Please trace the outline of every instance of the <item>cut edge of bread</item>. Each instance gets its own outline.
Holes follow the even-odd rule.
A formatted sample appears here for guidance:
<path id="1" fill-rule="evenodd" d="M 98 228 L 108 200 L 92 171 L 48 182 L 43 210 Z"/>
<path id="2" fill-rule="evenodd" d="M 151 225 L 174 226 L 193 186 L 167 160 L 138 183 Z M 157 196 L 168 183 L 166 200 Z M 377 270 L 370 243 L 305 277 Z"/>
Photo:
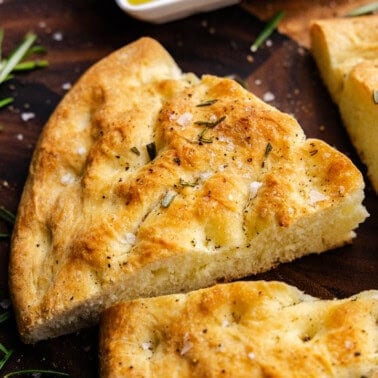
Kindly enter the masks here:
<path id="1" fill-rule="evenodd" d="M 146 266 L 131 277 L 120 284 L 108 287 L 102 295 L 80 303 L 70 310 L 61 313 L 45 320 L 43 324 L 33 324 L 20 331 L 24 342 L 31 343 L 41 340 L 55 337 L 90 326 L 98 322 L 101 312 L 119 302 L 142 297 L 150 297 L 185 292 L 207 287 L 220 282 L 227 282 L 265 271 L 283 263 L 314 253 L 319 253 L 342 246 L 350 242 L 356 236 L 353 231 L 368 215 L 366 209 L 361 205 L 364 195 L 363 190 L 360 189 L 348 196 L 343 198 L 337 207 L 331 207 L 300 219 L 289 228 L 283 228 L 275 225 L 266 229 L 252 241 L 249 247 L 230 251 L 226 254 L 219 253 L 215 256 L 207 253 L 189 253 Z M 182 266 L 186 266 L 185 270 L 180 270 Z"/>

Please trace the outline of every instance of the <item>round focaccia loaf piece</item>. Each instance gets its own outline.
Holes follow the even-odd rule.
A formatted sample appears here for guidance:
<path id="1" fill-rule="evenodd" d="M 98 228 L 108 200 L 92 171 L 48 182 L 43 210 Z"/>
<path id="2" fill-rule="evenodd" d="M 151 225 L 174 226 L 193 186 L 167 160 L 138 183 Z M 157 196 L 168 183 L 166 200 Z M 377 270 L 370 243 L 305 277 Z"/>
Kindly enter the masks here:
<path id="1" fill-rule="evenodd" d="M 378 291 L 366 291 L 352 297 L 340 300 L 322 300 L 306 295 L 295 287 L 279 282 L 256 281 L 221 284 L 189 293 L 141 299 L 118 304 L 102 314 L 100 330 L 100 376 L 104 378 L 111 377 L 212 377 L 225 377 L 320 378 L 375 377 L 378 372 L 378 357 L 377 353 L 378 331 L 376 321 L 378 314 Z"/>
<path id="2" fill-rule="evenodd" d="M 320 140 L 307 139 L 297 122 L 291 117 L 266 104 L 231 80 L 208 75 L 200 79 L 190 74 L 182 74 L 168 53 L 156 41 L 144 38 L 115 52 L 89 69 L 61 102 L 46 125 L 36 149 L 20 205 L 13 236 L 10 266 L 10 287 L 20 333 L 24 342 L 33 342 L 76 330 L 97 321 L 101 311 L 122 300 L 187 291 L 211 285 L 220 280 L 231 280 L 267 270 L 282 262 L 286 262 L 310 253 L 319 253 L 351 241 L 355 229 L 368 215 L 362 204 L 364 183 L 361 174 L 348 158 Z"/>

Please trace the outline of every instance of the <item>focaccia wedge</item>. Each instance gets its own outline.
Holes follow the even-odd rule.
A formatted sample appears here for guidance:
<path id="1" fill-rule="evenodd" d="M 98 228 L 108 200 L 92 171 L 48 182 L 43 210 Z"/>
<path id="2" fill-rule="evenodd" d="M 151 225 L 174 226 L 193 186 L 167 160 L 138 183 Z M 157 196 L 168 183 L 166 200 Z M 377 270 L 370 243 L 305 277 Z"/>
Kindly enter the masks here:
<path id="1" fill-rule="evenodd" d="M 118 304 L 103 313 L 100 325 L 100 374 L 101 378 L 120 377 L 226 377 L 317 378 L 378 377 L 378 356 L 377 352 L 378 332 L 376 321 L 378 314 L 378 291 L 366 291 L 352 297 L 340 300 L 320 300 L 305 294 L 296 288 L 280 282 L 257 281 L 222 284 L 188 293 L 136 300 Z"/>
<path id="2" fill-rule="evenodd" d="M 101 311 L 122 300 L 187 291 L 211 285 L 220 280 L 231 280 L 267 270 L 279 264 L 312 253 L 319 253 L 351 241 L 355 229 L 368 215 L 362 204 L 364 183 L 361 174 L 348 158 L 320 140 L 306 139 L 302 129 L 293 118 L 264 103 L 232 80 L 211 76 L 200 78 L 190 74 L 182 74 L 170 55 L 153 39 L 143 38 L 115 52 L 89 69 L 61 102 L 49 120 L 37 145 L 20 205 L 13 236 L 10 264 L 10 287 L 21 338 L 29 343 L 67 333 L 98 321 Z"/>
<path id="3" fill-rule="evenodd" d="M 378 142 L 378 14 L 363 17 L 321 20 L 313 22 L 311 30 L 312 51 L 322 77 L 334 101 L 338 106 L 344 125 L 361 160 L 367 167 L 367 173 L 371 181 L 376 193 L 378 193 L 378 150 L 376 146 Z"/>

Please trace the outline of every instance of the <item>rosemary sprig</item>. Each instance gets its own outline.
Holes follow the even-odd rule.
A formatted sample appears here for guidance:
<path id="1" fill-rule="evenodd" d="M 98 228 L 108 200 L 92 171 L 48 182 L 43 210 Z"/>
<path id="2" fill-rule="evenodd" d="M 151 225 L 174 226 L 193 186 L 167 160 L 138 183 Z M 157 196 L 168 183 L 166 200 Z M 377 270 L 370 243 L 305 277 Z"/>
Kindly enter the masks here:
<path id="1" fill-rule="evenodd" d="M 15 49 L 11 54 L 9 58 L 7 59 L 5 64 L 2 68 L 0 72 L 0 84 L 7 78 L 8 74 L 10 74 L 16 65 L 24 58 L 28 51 L 35 41 L 37 37 L 35 33 L 27 33 L 22 43 L 17 47 Z"/>
<path id="2" fill-rule="evenodd" d="M 6 239 L 10 237 L 10 235 L 5 233 L 0 233 L 0 241 L 2 239 Z M 0 318 L 1 320 L 1 316 Z"/>
<path id="3" fill-rule="evenodd" d="M 273 32 L 274 31 L 285 14 L 282 10 L 273 16 L 271 20 L 267 23 L 265 27 L 257 37 L 253 44 L 252 44 L 250 48 L 251 52 L 256 52 L 258 49 L 264 42 Z"/>
<path id="4" fill-rule="evenodd" d="M 0 85 L 13 77 L 12 72 L 27 71 L 48 66 L 48 60 L 23 61 L 24 58 L 30 55 L 43 53 L 47 52 L 45 48 L 37 45 L 33 46 L 34 43 L 37 37 L 35 33 L 27 33 L 22 41 L 7 58 L 2 59 L 2 44 L 4 37 L 4 30 L 0 28 Z M 0 100 L 0 109 L 8 105 L 15 100 L 11 96 Z"/>
<path id="5" fill-rule="evenodd" d="M 44 374 L 58 376 L 69 376 L 69 374 L 67 373 L 51 370 L 35 369 L 26 369 L 24 370 L 19 370 L 8 373 L 4 375 L 4 378 L 8 378 L 13 376 L 29 374 Z"/>
<path id="6" fill-rule="evenodd" d="M 0 359 L 0 370 L 2 369 L 13 353 L 13 350 L 9 349 L 7 349 L 4 345 L 0 343 L 0 352 L 3 353 L 4 356 Z"/>
<path id="7" fill-rule="evenodd" d="M 346 16 L 350 17 L 354 17 L 359 16 L 370 14 L 375 12 L 378 11 L 378 2 L 372 2 L 370 3 L 369 3 L 360 7 L 353 9 L 346 14 Z"/>
<path id="8" fill-rule="evenodd" d="M 15 222 L 16 216 L 11 212 L 3 207 L 0 207 L 0 219 L 1 219 L 5 221 L 11 225 L 13 225 Z"/>

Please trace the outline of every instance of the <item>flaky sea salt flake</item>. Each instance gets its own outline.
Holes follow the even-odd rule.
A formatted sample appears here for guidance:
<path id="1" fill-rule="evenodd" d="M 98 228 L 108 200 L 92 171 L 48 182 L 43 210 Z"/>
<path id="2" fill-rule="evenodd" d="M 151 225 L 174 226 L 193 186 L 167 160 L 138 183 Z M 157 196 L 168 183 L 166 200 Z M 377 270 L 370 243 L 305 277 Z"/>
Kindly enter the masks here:
<path id="1" fill-rule="evenodd" d="M 62 41 L 63 39 L 63 33 L 61 32 L 55 32 L 54 34 L 53 32 L 52 38 L 56 41 Z"/>
<path id="2" fill-rule="evenodd" d="M 178 117 L 177 122 L 180 126 L 184 127 L 188 125 L 191 121 L 193 117 L 193 114 L 189 112 L 186 112 L 184 113 Z"/>
<path id="3" fill-rule="evenodd" d="M 251 182 L 249 186 L 250 194 L 250 198 L 252 199 L 256 197 L 259 189 L 260 189 L 263 184 L 261 183 L 263 182 L 254 181 L 252 182 Z"/>
<path id="4" fill-rule="evenodd" d="M 21 119 L 25 122 L 26 122 L 34 118 L 35 118 L 35 113 L 31 112 L 24 112 L 22 113 L 21 114 Z"/>
<path id="5" fill-rule="evenodd" d="M 274 94 L 271 92 L 270 91 L 266 92 L 263 96 L 263 100 L 266 102 L 270 102 L 274 100 L 275 98 Z"/>
<path id="6" fill-rule="evenodd" d="M 71 89 L 72 88 L 72 84 L 70 82 L 66 82 L 62 84 L 62 89 L 67 91 Z"/>
<path id="7" fill-rule="evenodd" d="M 186 354 L 191 348 L 192 350 L 193 344 L 190 340 L 190 336 L 188 332 L 186 333 L 185 334 L 183 340 L 183 346 L 180 353 L 182 355 Z"/>
<path id="8" fill-rule="evenodd" d="M 70 173 L 67 173 L 62 176 L 60 182 L 61 180 L 61 184 L 66 185 L 68 185 L 74 182 L 75 180 L 74 176 Z"/>
<path id="9" fill-rule="evenodd" d="M 124 239 L 125 242 L 131 245 L 134 245 L 136 242 L 136 235 L 132 233 L 129 232 L 125 234 Z"/>
<path id="10" fill-rule="evenodd" d="M 309 205 L 314 205 L 317 203 L 328 199 L 328 196 L 325 195 L 314 189 L 311 189 L 309 193 L 309 202 L 308 200 Z"/>

